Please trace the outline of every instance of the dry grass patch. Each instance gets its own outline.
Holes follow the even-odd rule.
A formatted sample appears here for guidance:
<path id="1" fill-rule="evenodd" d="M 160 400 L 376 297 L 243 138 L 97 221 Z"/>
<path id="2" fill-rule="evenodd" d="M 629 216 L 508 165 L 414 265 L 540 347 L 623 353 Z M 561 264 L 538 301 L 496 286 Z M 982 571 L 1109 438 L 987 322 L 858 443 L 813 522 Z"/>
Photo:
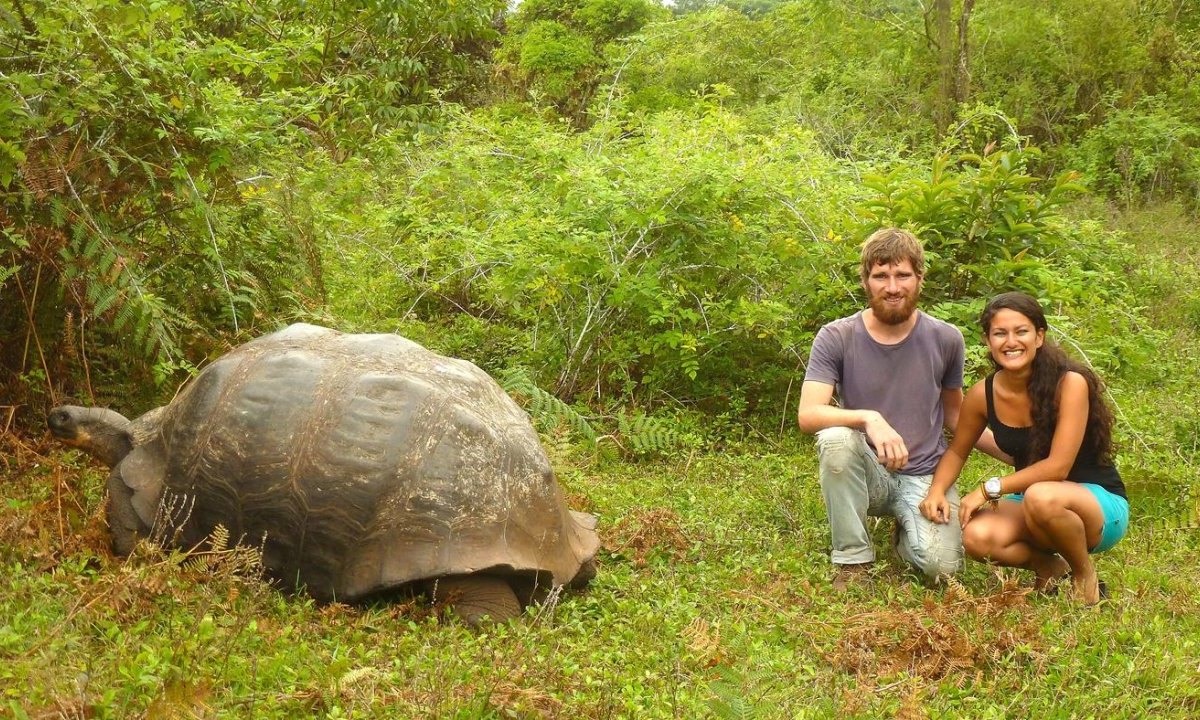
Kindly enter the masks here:
<path id="1" fill-rule="evenodd" d="M 702 618 L 696 618 L 685 628 L 682 634 L 692 658 L 704 667 L 713 667 L 722 663 L 726 658 L 726 653 L 723 647 L 719 622 L 713 624 Z"/>
<path id="2" fill-rule="evenodd" d="M 630 557 L 635 567 L 646 567 L 651 555 L 660 552 L 677 561 L 685 559 L 688 551 L 692 545 L 692 538 L 683 530 L 681 517 L 674 511 L 666 508 L 655 508 L 632 512 L 613 526 L 604 545 L 612 554 Z"/>
<path id="3" fill-rule="evenodd" d="M 881 611 L 859 614 L 846 619 L 836 647 L 825 655 L 829 662 L 867 682 L 904 674 L 934 682 L 952 675 L 960 682 L 998 664 L 1004 659 L 1015 654 L 1028 666 L 1040 666 L 1046 659 L 1040 627 L 1029 612 L 1015 613 L 1001 611 L 1027 609 L 1029 589 L 1018 587 L 1016 581 L 1008 581 L 997 594 L 976 597 L 952 578 L 942 600 L 928 595 L 919 609 L 892 607 Z"/>
<path id="4" fill-rule="evenodd" d="M 86 491 L 78 483 L 79 471 L 45 451 L 45 443 L 24 440 L 10 433 L 0 434 L 0 455 L 5 458 L 6 473 L 19 480 L 17 486 L 6 489 L 8 502 L 0 507 L 0 545 L 19 552 L 22 562 L 46 570 L 52 570 L 66 557 L 82 553 L 97 556 L 108 556 L 108 535 L 103 513 L 103 504 L 89 501 Z"/>

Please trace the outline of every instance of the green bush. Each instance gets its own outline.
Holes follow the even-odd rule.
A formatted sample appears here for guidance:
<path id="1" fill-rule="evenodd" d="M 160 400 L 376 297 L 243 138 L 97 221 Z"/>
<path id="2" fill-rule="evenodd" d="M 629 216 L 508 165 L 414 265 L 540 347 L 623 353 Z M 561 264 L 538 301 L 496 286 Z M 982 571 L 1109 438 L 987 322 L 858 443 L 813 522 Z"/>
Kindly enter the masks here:
<path id="1" fill-rule="evenodd" d="M 1077 146 L 1066 151 L 1073 165 L 1084 172 L 1095 187 L 1123 200 L 1127 206 L 1143 200 L 1180 194 L 1195 204 L 1200 198 L 1200 128 L 1165 107 L 1160 98 L 1150 98 L 1133 109 L 1115 111 L 1100 125 L 1088 131 Z"/>
<path id="2" fill-rule="evenodd" d="M 925 293 L 928 307 L 974 336 L 979 303 L 993 293 L 1018 287 L 1044 298 L 1067 317 L 1105 301 L 1136 317 L 1122 293 L 1119 240 L 1090 222 L 1062 215 L 1063 204 L 1083 190 L 1067 175 L 1046 179 L 1032 173 L 1036 150 L 1018 148 L 937 158 L 931 166 L 896 162 L 885 175 L 829 157 L 810 134 L 795 127 L 759 134 L 738 114 L 711 103 L 687 110 L 659 113 L 643 121 L 611 120 L 580 133 L 541 118 L 462 112 L 445 132 L 397 149 L 373 167 L 357 167 L 335 183 L 325 168 L 293 183 L 302 193 L 280 213 L 298 212 L 317 228 L 331 313 L 356 327 L 394 326 L 438 349 L 465 356 L 496 373 L 517 364 L 530 370 L 532 381 L 562 398 L 596 406 L 678 404 L 718 414 L 736 406 L 743 413 L 777 402 L 800 374 L 812 336 L 821 324 L 862 307 L 857 275 L 858 242 L 875 227 L 894 224 L 912 228 L 924 238 L 932 261 Z M 1103 356 L 1121 343 L 1131 353 L 1136 342 L 1091 333 L 1089 319 L 1078 334 Z"/>
<path id="3" fill-rule="evenodd" d="M 962 327 L 968 340 L 969 375 L 990 365 L 978 331 L 977 318 L 988 297 L 1013 289 L 1027 292 L 1047 303 L 1057 337 L 1102 370 L 1134 372 L 1148 361 L 1156 337 L 1143 329 L 1137 301 L 1128 283 L 1128 267 L 1134 260 L 1122 236 L 1093 219 L 1065 214 L 1066 206 L 1086 191 L 1073 171 L 1042 179 L 1034 171 L 1040 152 L 1008 140 L 1009 149 L 937 157 L 928 171 L 904 163 L 886 174 L 865 176 L 863 183 L 878 194 L 862 202 L 864 230 L 894 224 L 913 229 L 924 241 L 929 265 L 923 294 L 933 314 Z"/>
<path id="4" fill-rule="evenodd" d="M 670 17 L 667 10 L 648 0 L 531 0 L 520 4 L 508 21 L 509 30 L 496 54 L 499 73 L 509 79 L 519 96 L 529 98 L 536 104 L 547 104 L 582 125 L 588 103 L 606 68 L 607 48 L 653 21 Z"/>
<path id="5" fill-rule="evenodd" d="M 897 146 L 927 144 L 934 136 L 924 108 L 923 48 L 913 46 L 912 36 L 862 11 L 861 4 L 830 0 L 779 3 L 760 12 L 741 12 L 722 3 L 701 11 L 687 13 L 672 23 L 654 26 L 632 39 L 617 86 L 634 113 L 702 104 L 715 87 L 725 92 L 727 106 L 753 112 L 756 122 L 768 128 L 798 123 L 813 132 L 826 150 L 840 156 L 872 158 L 891 154 Z M 919 24 L 919 14 L 913 12 L 909 20 Z"/>
<path id="6" fill-rule="evenodd" d="M 1010 0 L 1000 3 L 980 3 L 971 23 L 973 45 L 978 51 L 971 80 L 976 90 L 974 99 L 1003 108 L 1038 144 L 1056 143 L 1102 120 L 1111 108 L 1122 105 L 1154 71 L 1146 50 L 1155 17 L 1164 10 L 1131 0 L 1099 2 L 1092 0 L 1067 0 L 1046 4 L 1033 0 Z"/>
<path id="7" fill-rule="evenodd" d="M 1028 163 L 1039 154 L 1033 149 L 1011 149 L 982 155 L 938 156 L 927 178 L 915 175 L 916 168 L 906 164 L 885 175 L 866 175 L 863 183 L 879 195 L 863 204 L 867 227 L 893 225 L 911 228 L 926 242 L 930 266 L 926 281 L 927 291 L 935 298 L 953 299 L 985 296 L 1007 289 L 1037 290 L 1049 259 L 1063 250 L 1064 224 L 1058 209 L 1083 189 L 1069 172 L 1046 183 L 1029 173 Z"/>
<path id="8" fill-rule="evenodd" d="M 824 309 L 853 299 L 854 291 L 833 271 L 854 245 L 831 237 L 830 229 L 846 224 L 845 204 L 853 185 L 814 145 L 810 135 L 796 129 L 768 137 L 749 135 L 734 115 L 714 108 L 704 113 L 662 115 L 633 131 L 614 125 L 598 126 L 581 135 L 536 119 L 496 119 L 480 113 L 463 116 L 450 131 L 409 149 L 398 169 L 406 177 L 389 190 L 392 210 L 363 228 L 379 237 L 326 255 L 336 313 L 350 312 L 361 296 L 354 287 L 369 283 L 374 306 L 381 310 L 434 323 L 459 312 L 480 317 L 501 328 L 521 328 L 528 341 L 511 360 L 536 370 L 539 382 L 565 397 L 581 395 L 602 403 L 636 397 L 649 401 L 726 402 L 731 389 L 753 397 L 764 382 L 777 389 L 782 366 L 791 371 Z"/>
<path id="9" fill-rule="evenodd" d="M 243 337 L 320 298 L 320 270 L 312 244 L 291 243 L 277 227 L 263 225 L 262 188 L 275 182 L 266 169 L 274 156 L 293 163 L 297 153 L 317 144 L 341 159 L 383 129 L 409 134 L 431 115 L 432 82 L 439 79 L 446 94 L 454 88 L 468 43 L 487 38 L 496 5 L 489 0 L 426 8 L 418 14 L 388 3 L 189 3 L 91 0 L 67 4 L 28 0 L 1 11 L 0 39 L 7 49 L 0 87 L 0 307 L 0 387 L 28 416 L 58 394 L 142 406 L 136 396 L 223 345 L 224 336 Z"/>
<path id="10" fill-rule="evenodd" d="M 690 14 L 638 37 L 630 46 L 618 48 L 623 57 L 613 59 L 624 65 L 618 86 L 627 96 L 627 106 L 634 111 L 657 111 L 701 104 L 704 92 L 717 85 L 730 89 L 730 102 L 739 104 L 753 101 L 770 92 L 763 85 L 763 78 L 770 61 L 754 22 L 739 13 L 724 7 L 717 7 L 710 10 Z"/>
<path id="11" fill-rule="evenodd" d="M 526 31 L 506 44 L 502 57 L 512 57 L 520 76 L 532 93 L 556 104 L 564 104 L 573 97 L 585 92 L 600 64 L 600 58 L 595 54 L 592 39 L 554 20 L 541 20 L 530 25 Z"/>

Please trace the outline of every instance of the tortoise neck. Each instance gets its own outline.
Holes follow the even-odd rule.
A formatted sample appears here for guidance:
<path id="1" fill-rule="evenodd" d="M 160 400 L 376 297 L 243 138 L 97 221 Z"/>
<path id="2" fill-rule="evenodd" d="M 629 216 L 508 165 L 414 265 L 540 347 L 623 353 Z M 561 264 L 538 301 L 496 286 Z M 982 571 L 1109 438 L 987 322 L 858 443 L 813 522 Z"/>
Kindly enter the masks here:
<path id="1" fill-rule="evenodd" d="M 79 446 L 109 467 L 114 467 L 129 453 L 133 446 L 133 440 L 130 434 L 131 421 L 115 411 L 99 408 L 88 408 L 82 412 L 80 425 L 85 434 L 85 440 Z"/>

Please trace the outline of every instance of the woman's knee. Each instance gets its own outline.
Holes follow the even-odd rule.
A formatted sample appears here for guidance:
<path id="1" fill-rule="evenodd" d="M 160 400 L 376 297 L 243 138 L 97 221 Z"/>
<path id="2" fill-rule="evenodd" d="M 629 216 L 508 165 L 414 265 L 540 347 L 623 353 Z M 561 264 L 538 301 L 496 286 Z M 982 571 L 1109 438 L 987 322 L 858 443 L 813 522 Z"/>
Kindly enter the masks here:
<path id="1" fill-rule="evenodd" d="M 996 538 L 992 523 L 977 520 L 967 524 L 963 531 L 963 548 L 968 555 L 976 559 L 989 559 L 995 546 Z"/>
<path id="2" fill-rule="evenodd" d="M 1027 519 L 1035 522 L 1043 520 L 1061 512 L 1065 509 L 1065 504 L 1061 494 L 1057 492 L 1059 483 L 1051 482 L 1041 482 L 1031 486 L 1025 491 L 1022 506 Z"/>

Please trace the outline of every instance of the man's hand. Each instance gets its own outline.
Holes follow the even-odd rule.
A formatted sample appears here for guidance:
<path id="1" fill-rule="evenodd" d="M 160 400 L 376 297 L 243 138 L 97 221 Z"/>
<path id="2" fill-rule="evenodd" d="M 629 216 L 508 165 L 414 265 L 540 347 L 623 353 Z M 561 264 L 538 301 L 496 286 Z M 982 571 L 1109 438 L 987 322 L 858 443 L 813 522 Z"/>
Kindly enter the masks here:
<path id="1" fill-rule="evenodd" d="M 880 414 L 876 413 L 865 424 L 864 431 L 876 450 L 879 462 L 892 472 L 898 471 L 907 464 L 909 455 L 908 451 L 903 439 Z"/>
<path id="2" fill-rule="evenodd" d="M 933 522 L 941 524 L 947 524 L 950 520 L 951 506 L 944 493 L 931 489 L 925 498 L 920 502 L 919 507 L 922 514 L 928 519 Z"/>
<path id="3" fill-rule="evenodd" d="M 960 524 L 964 527 L 978 510 L 988 502 L 982 488 L 979 488 L 969 493 L 961 499 L 959 511 L 960 519 Z"/>

